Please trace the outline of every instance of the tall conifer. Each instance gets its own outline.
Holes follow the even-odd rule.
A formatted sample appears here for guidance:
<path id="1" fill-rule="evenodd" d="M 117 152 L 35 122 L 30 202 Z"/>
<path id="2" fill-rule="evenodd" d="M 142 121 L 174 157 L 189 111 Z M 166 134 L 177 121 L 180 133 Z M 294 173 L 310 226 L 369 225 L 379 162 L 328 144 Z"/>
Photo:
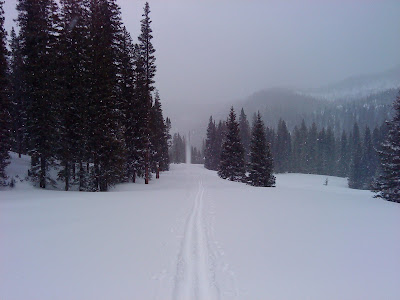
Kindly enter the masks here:
<path id="1" fill-rule="evenodd" d="M 31 160 L 31 174 L 34 181 L 39 183 L 40 188 L 45 188 L 48 182 L 53 182 L 49 175 L 48 170 L 51 165 L 53 165 L 56 154 L 57 128 L 57 111 L 58 105 L 57 70 L 56 66 L 58 34 L 59 25 L 57 13 L 57 6 L 54 0 L 45 0 L 41 1 L 27 0 L 19 0 L 17 6 L 18 16 L 17 20 L 20 28 L 20 36 L 22 53 L 24 58 L 24 63 L 25 95 L 27 111 L 27 127 Z"/>
<path id="2" fill-rule="evenodd" d="M 389 201 L 400 203 L 400 93 L 399 93 L 394 103 L 395 114 L 392 120 L 388 124 L 389 130 L 385 140 L 382 144 L 380 152 L 378 152 L 381 160 L 381 174 L 377 181 L 375 189 L 376 197 L 382 198 Z"/>
<path id="3" fill-rule="evenodd" d="M 10 118 L 10 103 L 7 90 L 8 90 L 7 73 L 7 54 L 8 52 L 6 46 L 6 32 L 4 28 L 4 13 L 3 6 L 4 2 L 0 0 L 0 185 L 4 185 L 7 178 L 5 169 L 9 162 L 8 161 L 9 156 L 8 152 L 11 146 L 10 139 L 11 138 L 10 131 L 11 127 Z"/>
<path id="4" fill-rule="evenodd" d="M 244 150 L 240 138 L 239 124 L 236 120 L 236 115 L 232 106 L 226 125 L 227 129 L 226 137 L 222 145 L 222 150 L 221 154 L 219 167 L 218 174 L 221 178 L 230 180 L 231 181 L 245 181 L 245 173 Z"/>
<path id="5" fill-rule="evenodd" d="M 270 187 L 275 186 L 275 177 L 273 174 L 273 161 L 269 145 L 266 138 L 265 128 L 259 112 L 253 126 L 250 147 L 250 156 L 249 169 L 248 184 L 255 186 Z"/>
<path id="6" fill-rule="evenodd" d="M 143 97 L 142 101 L 141 101 L 146 111 L 144 122 L 146 123 L 146 130 L 147 128 L 146 137 L 146 150 L 144 159 L 145 167 L 145 183 L 148 184 L 149 182 L 150 170 L 150 127 L 149 129 L 151 102 L 151 93 L 154 89 L 154 78 L 156 70 L 155 61 L 156 59 L 154 55 L 155 51 L 151 41 L 153 37 L 152 34 L 151 24 L 152 22 L 149 15 L 150 11 L 149 3 L 146 1 L 144 9 L 143 18 L 141 21 L 141 33 L 139 36 L 139 54 L 144 74 L 144 89 L 141 97 Z"/>

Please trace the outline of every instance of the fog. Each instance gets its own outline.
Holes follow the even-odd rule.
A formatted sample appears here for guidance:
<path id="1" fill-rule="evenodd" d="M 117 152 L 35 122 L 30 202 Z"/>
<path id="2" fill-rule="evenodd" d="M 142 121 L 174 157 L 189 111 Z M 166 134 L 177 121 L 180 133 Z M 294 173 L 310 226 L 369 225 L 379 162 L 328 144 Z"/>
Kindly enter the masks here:
<path id="1" fill-rule="evenodd" d="M 201 108 L 207 106 L 207 110 L 222 103 L 228 103 L 245 97 L 259 90 L 274 86 L 297 87 L 318 87 L 353 75 L 373 73 L 392 68 L 400 63 L 400 1 L 339 0 L 335 1 L 279 1 L 211 0 L 205 1 L 183 0 L 155 0 L 150 2 L 151 14 L 157 62 L 156 87 L 159 89 L 165 114 L 172 117 L 172 123 L 186 129 L 193 120 L 200 116 Z M 139 34 L 142 9 L 145 1 L 118 0 L 122 11 L 123 22 L 134 37 Z M 6 29 L 10 29 L 16 16 L 15 9 L 16 0 L 6 0 Z"/>

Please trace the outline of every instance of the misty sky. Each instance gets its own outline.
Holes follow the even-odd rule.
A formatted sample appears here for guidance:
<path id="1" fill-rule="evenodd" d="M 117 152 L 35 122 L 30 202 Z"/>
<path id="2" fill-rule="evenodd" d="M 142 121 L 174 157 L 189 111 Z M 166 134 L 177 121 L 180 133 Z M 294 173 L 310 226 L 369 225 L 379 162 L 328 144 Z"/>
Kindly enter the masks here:
<path id="1" fill-rule="evenodd" d="M 157 74 L 156 81 L 166 113 L 172 113 L 176 105 L 189 106 L 220 101 L 227 102 L 246 97 L 256 91 L 270 87 L 280 86 L 297 87 L 316 87 L 355 75 L 383 71 L 400 64 L 400 1 L 338 0 L 325 1 L 233 0 L 150 0 L 151 14 L 157 62 Z M 135 38 L 139 33 L 142 10 L 145 0 L 119 0 L 124 23 Z M 6 0 L 6 28 L 10 29 L 16 16 L 15 9 L 16 0 Z"/>

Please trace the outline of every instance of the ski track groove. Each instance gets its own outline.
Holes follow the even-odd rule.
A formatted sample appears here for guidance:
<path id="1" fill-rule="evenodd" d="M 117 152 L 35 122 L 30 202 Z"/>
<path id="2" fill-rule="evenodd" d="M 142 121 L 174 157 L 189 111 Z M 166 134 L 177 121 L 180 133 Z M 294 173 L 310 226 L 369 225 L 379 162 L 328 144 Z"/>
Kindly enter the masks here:
<path id="1" fill-rule="evenodd" d="M 204 200 L 203 198 L 205 190 L 201 179 L 199 177 L 197 194 L 194 199 L 194 203 L 192 209 L 189 214 L 185 225 L 184 234 L 177 260 L 174 288 L 172 298 L 175 299 L 196 299 L 200 300 L 205 299 L 209 300 L 220 299 L 219 290 L 215 278 L 215 254 L 210 246 L 213 243 L 209 240 L 210 222 L 206 222 L 204 216 Z"/>

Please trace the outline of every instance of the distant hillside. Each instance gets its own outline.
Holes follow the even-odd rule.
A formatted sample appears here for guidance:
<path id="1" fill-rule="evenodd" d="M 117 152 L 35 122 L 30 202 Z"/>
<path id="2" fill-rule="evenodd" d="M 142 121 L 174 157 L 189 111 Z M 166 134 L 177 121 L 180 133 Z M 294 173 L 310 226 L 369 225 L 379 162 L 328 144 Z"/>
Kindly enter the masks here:
<path id="1" fill-rule="evenodd" d="M 305 95 L 324 100 L 354 100 L 365 97 L 392 89 L 398 89 L 400 86 L 400 65 L 388 71 L 375 74 L 363 75 L 351 77 L 333 84 L 323 87 L 314 89 L 302 90 L 296 92 L 302 95 Z"/>
<path id="2" fill-rule="evenodd" d="M 286 89 L 271 89 L 256 93 L 248 98 L 244 101 L 236 104 L 235 107 L 238 111 L 243 107 L 250 120 L 255 112 L 260 111 L 263 116 L 265 124 L 269 127 L 275 128 L 280 118 L 284 119 L 291 130 L 304 119 L 307 125 L 311 125 L 314 121 L 319 128 L 331 126 L 337 134 L 343 130 L 350 131 L 355 121 L 358 122 L 361 128 L 368 126 L 372 128 L 380 125 L 389 118 L 392 110 L 391 106 L 397 94 L 398 89 L 390 89 L 351 101 L 342 100 L 326 101 L 297 93 Z"/>
<path id="3" fill-rule="evenodd" d="M 392 104 L 396 97 L 400 87 L 400 66 L 389 71 L 377 74 L 353 77 L 328 86 L 323 88 L 302 91 L 283 88 L 271 88 L 257 92 L 243 100 L 232 103 L 238 114 L 243 107 L 251 123 L 254 113 L 260 111 L 267 127 L 276 128 L 280 118 L 286 121 L 290 131 L 304 119 L 308 126 L 315 122 L 319 128 L 331 126 L 338 135 L 343 130 L 350 131 L 355 121 L 359 123 L 360 128 L 380 126 L 383 122 L 391 117 L 392 109 Z M 208 117 L 193 132 L 196 145 L 200 145 L 205 134 L 208 121 Z M 209 114 L 213 116 L 214 120 L 225 120 L 229 110 L 229 106 L 221 109 L 214 108 Z"/>

